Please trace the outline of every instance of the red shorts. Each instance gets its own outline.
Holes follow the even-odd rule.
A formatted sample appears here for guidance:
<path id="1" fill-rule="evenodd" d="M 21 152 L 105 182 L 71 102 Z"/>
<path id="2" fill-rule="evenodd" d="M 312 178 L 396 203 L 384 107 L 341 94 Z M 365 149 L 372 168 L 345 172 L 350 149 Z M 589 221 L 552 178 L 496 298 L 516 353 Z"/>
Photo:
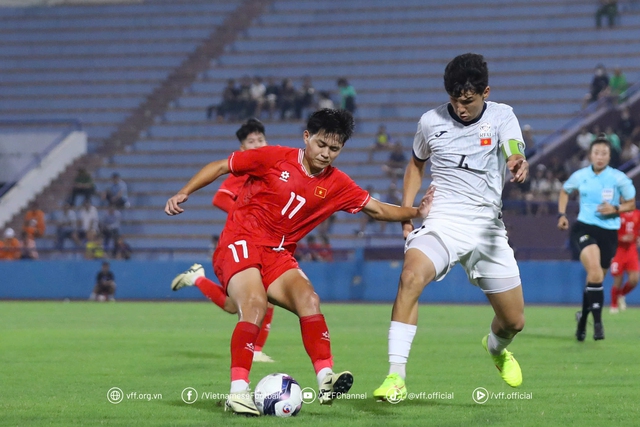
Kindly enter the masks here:
<path id="1" fill-rule="evenodd" d="M 285 246 L 283 250 L 276 251 L 271 247 L 252 245 L 250 241 L 238 236 L 223 236 L 213 255 L 213 264 L 214 272 L 225 292 L 231 278 L 236 274 L 249 268 L 256 267 L 260 272 L 264 288 L 268 289 L 269 285 L 288 270 L 300 268 L 294 257 L 295 245 Z"/>
<path id="2" fill-rule="evenodd" d="M 612 261 L 611 268 L 611 272 L 613 276 L 622 276 L 625 272 L 636 271 L 640 271 L 637 248 L 635 244 L 633 244 L 626 246 L 619 246 Z"/>

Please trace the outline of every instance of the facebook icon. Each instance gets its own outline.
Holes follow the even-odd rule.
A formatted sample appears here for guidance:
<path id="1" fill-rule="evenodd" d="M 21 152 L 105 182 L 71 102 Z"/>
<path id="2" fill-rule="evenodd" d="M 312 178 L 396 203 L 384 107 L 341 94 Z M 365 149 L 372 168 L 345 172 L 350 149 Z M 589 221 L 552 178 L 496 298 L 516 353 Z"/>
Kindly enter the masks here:
<path id="1" fill-rule="evenodd" d="M 187 404 L 192 404 L 196 402 L 198 398 L 198 394 L 196 390 L 195 389 L 191 387 L 187 387 L 182 391 L 181 396 L 183 401 Z"/>

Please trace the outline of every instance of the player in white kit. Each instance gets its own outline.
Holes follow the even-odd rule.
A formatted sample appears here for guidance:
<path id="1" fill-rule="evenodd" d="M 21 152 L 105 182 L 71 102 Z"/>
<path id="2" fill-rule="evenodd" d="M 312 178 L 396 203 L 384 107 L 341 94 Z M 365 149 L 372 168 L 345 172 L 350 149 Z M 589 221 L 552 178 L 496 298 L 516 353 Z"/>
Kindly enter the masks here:
<path id="1" fill-rule="evenodd" d="M 508 241 L 501 213 L 501 197 L 507 168 L 512 173 L 511 181 L 522 183 L 527 177 L 529 168 L 524 156 L 525 146 L 518 121 L 510 106 L 486 101 L 489 93 L 487 64 L 482 56 L 468 53 L 454 58 L 445 68 L 444 83 L 450 102 L 425 113 L 420 119 L 413 145 L 413 157 L 405 171 L 403 191 L 403 206 L 411 206 L 421 186 L 426 160 L 431 159 L 431 171 L 435 193 L 432 209 L 420 228 L 414 229 L 411 223 L 402 224 L 406 240 L 404 264 L 394 305 L 389 333 L 389 374 L 381 386 L 374 391 L 374 398 L 396 402 L 408 396 L 405 384 L 406 364 L 417 327 L 419 297 L 428 283 L 442 279 L 458 261 L 467 273 L 470 282 L 483 290 L 495 312 L 489 334 L 482 339 L 482 344 L 491 356 L 503 379 L 513 388 L 523 383 L 520 367 L 506 347 L 524 326 L 524 304 L 518 267 Z"/>

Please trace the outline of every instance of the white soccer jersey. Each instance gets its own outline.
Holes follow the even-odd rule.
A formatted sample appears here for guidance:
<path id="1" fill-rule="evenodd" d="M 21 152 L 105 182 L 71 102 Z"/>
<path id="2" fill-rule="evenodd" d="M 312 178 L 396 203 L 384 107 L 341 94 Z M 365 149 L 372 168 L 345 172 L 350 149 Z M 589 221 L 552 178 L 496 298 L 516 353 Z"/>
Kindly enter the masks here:
<path id="1" fill-rule="evenodd" d="M 479 215 L 493 214 L 502 207 L 501 195 L 504 185 L 506 170 L 506 159 L 513 153 L 508 140 L 518 141 L 521 152 L 524 152 L 524 143 L 519 123 L 510 106 L 493 102 L 486 102 L 482 115 L 470 122 L 462 122 L 455 114 L 448 103 L 427 112 L 420 118 L 413 146 L 414 156 L 421 160 L 431 159 L 431 172 L 436 191 L 429 218 L 449 218 L 461 215 L 472 217 Z"/>

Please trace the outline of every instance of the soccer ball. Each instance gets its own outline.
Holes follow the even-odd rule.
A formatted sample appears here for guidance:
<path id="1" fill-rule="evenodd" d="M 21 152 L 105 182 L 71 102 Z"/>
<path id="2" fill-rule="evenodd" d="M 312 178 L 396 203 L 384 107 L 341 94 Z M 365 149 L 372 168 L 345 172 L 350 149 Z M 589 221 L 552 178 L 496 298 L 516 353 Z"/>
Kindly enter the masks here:
<path id="1" fill-rule="evenodd" d="M 301 388 L 294 378 L 284 373 L 274 373 L 263 378 L 256 386 L 254 396 L 255 404 L 262 415 L 274 415 L 278 417 L 290 417 L 298 414 L 302 406 L 302 395 Z"/>

